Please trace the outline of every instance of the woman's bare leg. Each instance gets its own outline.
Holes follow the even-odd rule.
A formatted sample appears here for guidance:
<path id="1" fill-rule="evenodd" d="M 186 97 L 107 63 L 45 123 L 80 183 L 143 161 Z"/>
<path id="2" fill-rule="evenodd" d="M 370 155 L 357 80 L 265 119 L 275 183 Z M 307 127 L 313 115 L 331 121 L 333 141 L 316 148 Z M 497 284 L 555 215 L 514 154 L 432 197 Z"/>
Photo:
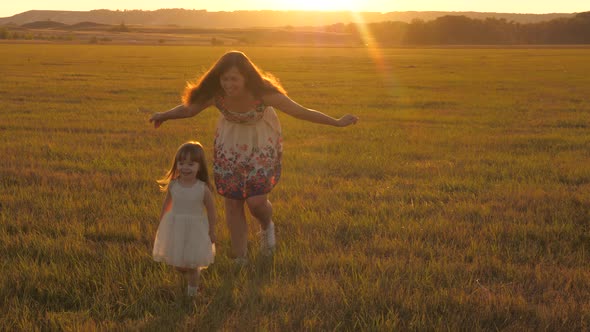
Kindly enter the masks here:
<path id="1" fill-rule="evenodd" d="M 273 253 L 275 246 L 275 238 L 274 225 L 272 221 L 272 205 L 267 198 L 267 195 L 260 195 L 247 198 L 246 202 L 252 215 L 259 221 L 261 227 L 260 238 L 261 241 L 260 248 L 263 255 L 270 255 Z"/>
<path id="2" fill-rule="evenodd" d="M 236 258 L 245 258 L 247 254 L 247 246 L 248 228 L 244 208 L 244 200 L 237 200 L 225 198 L 225 208 L 226 220 L 230 234 L 231 241 L 232 253 Z"/>
<path id="3" fill-rule="evenodd" d="M 262 229 L 266 230 L 272 220 L 272 205 L 266 195 L 253 196 L 246 199 L 246 202 L 251 213 L 258 221 L 260 224 Z"/>

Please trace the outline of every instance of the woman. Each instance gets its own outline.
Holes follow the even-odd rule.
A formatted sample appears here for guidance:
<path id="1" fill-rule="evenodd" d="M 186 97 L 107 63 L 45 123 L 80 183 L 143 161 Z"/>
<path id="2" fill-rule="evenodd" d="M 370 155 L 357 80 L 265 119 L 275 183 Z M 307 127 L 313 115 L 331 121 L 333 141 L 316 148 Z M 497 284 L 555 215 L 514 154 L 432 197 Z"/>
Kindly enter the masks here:
<path id="1" fill-rule="evenodd" d="M 238 264 L 247 264 L 247 227 L 244 204 L 248 206 L 251 213 L 259 222 L 261 227 L 261 249 L 264 254 L 272 254 L 275 246 L 274 225 L 272 221 L 272 206 L 267 196 L 279 180 L 281 173 L 282 143 L 281 127 L 274 108 L 299 119 L 321 124 L 343 127 L 357 123 L 358 117 L 349 114 L 337 119 L 320 112 L 303 107 L 289 98 L 283 88 L 274 77 L 261 71 L 243 52 L 232 51 L 225 54 L 194 84 L 188 84 L 184 92 L 183 103 L 166 112 L 159 112 L 152 115 L 150 120 L 157 129 L 164 121 L 195 116 L 208 107 L 214 105 L 220 110 L 221 114 L 217 127 L 214 146 L 214 178 L 217 190 L 225 199 L 226 219 L 230 232 L 233 254 Z"/>

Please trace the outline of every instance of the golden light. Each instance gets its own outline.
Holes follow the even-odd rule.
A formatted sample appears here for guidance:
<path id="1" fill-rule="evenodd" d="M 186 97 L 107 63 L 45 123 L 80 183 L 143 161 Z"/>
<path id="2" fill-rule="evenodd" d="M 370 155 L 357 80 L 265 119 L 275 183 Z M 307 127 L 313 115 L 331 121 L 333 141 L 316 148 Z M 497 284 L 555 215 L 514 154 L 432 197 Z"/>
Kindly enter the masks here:
<path id="1" fill-rule="evenodd" d="M 370 30 L 367 24 L 361 14 L 357 13 L 352 13 L 352 15 L 359 31 L 361 37 L 364 43 L 368 50 L 369 54 L 375 63 L 378 71 L 382 72 L 387 71 L 388 68 L 386 68 L 381 51 Z"/>
<path id="2" fill-rule="evenodd" d="M 388 86 L 394 86 L 395 78 L 390 66 L 385 60 L 380 46 L 373 36 L 368 24 L 365 21 L 361 14 L 357 12 L 351 12 L 353 20 L 357 26 L 357 28 L 369 55 L 369 57 L 373 60 L 377 74 L 381 77 L 382 81 Z"/>
<path id="3" fill-rule="evenodd" d="M 278 0 L 279 5 L 284 4 L 284 9 L 293 10 L 326 11 L 349 11 L 351 16 L 351 21 L 355 23 L 363 43 L 367 50 L 369 56 L 375 64 L 375 69 L 379 77 L 389 86 L 394 86 L 394 81 L 396 80 L 389 64 L 385 59 L 383 55 L 383 51 L 377 41 L 373 36 L 369 25 L 363 18 L 362 12 L 366 10 L 366 0 L 337 0 L 333 1 L 317 0 L 301 0 L 297 1 L 287 0 Z M 275 6 L 278 2 L 275 0 Z"/>
<path id="4" fill-rule="evenodd" d="M 363 0 L 338 0 L 334 1 L 318 0 L 298 0 L 294 1 L 290 0 L 288 2 L 288 7 L 293 10 L 325 11 L 355 11 L 359 10 L 361 3 L 362 5 Z"/>

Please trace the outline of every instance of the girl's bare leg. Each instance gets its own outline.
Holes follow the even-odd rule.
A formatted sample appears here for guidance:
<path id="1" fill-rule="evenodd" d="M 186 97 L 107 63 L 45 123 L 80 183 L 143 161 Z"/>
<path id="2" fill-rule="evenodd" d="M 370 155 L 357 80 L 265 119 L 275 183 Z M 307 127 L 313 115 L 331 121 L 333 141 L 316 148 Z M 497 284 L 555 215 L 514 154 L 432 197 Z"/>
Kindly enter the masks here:
<path id="1" fill-rule="evenodd" d="M 183 288 L 185 287 L 185 281 L 188 281 L 188 275 L 187 277 L 188 270 L 187 268 L 177 267 L 174 268 L 181 274 L 180 285 L 180 287 Z"/>
<path id="2" fill-rule="evenodd" d="M 197 294 L 200 271 L 197 267 L 196 269 L 189 269 L 187 273 L 186 271 L 187 283 L 188 283 L 187 290 L 187 295 L 190 296 L 196 296 Z"/>
<path id="3" fill-rule="evenodd" d="M 188 285 L 193 287 L 197 287 L 199 282 L 200 271 L 197 267 L 196 269 L 192 269 L 187 273 Z"/>

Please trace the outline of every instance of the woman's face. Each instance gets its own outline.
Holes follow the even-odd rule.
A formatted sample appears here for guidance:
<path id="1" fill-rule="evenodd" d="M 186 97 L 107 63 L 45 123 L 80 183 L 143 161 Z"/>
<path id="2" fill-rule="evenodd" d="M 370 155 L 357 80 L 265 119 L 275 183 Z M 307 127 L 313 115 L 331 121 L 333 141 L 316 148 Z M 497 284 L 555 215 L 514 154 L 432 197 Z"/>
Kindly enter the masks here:
<path id="1" fill-rule="evenodd" d="M 244 77 L 235 66 L 229 69 L 220 76 L 220 83 L 224 91 L 227 96 L 239 96 L 245 92 L 245 79 Z"/>

